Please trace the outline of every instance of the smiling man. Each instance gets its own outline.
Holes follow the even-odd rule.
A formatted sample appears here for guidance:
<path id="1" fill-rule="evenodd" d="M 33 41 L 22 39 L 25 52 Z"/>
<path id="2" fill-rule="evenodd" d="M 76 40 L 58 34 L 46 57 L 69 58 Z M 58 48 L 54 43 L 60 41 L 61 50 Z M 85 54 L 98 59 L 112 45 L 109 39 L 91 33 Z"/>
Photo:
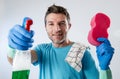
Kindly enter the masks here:
<path id="1" fill-rule="evenodd" d="M 44 18 L 46 31 L 48 35 L 48 36 L 52 42 L 39 44 L 30 52 L 32 57 L 32 64 L 37 65 L 39 65 L 40 72 L 39 77 L 39 79 L 100 79 L 112 79 L 111 74 L 109 66 L 109 64 L 106 65 L 105 63 L 109 63 L 112 60 L 104 59 L 109 61 L 103 61 L 105 62 L 100 61 L 100 65 L 102 63 L 100 66 L 102 72 L 100 74 L 95 64 L 95 62 L 90 53 L 89 49 L 84 45 L 83 44 L 74 42 L 67 38 L 68 31 L 70 30 L 71 26 L 70 20 L 70 16 L 66 9 L 64 7 L 55 5 L 50 5 L 52 6 L 48 7 L 47 11 Z M 32 40 L 32 36 L 35 34 L 32 32 L 26 32 L 24 28 L 21 32 L 21 30 L 17 30 L 14 28 L 23 28 L 17 25 L 14 27 L 13 27 L 9 34 L 9 47 L 13 50 L 19 49 L 20 50 L 26 50 L 28 49 L 32 46 L 30 46 L 33 42 L 30 41 L 31 39 Z M 112 47 L 110 45 L 106 45 L 106 44 L 104 41 L 98 48 L 97 46 L 97 50 L 101 48 L 99 47 L 104 47 L 109 49 L 103 49 L 102 53 L 103 52 L 110 52 L 108 51 L 114 52 Z M 11 64 L 14 57 L 13 52 L 15 51 L 11 51 L 10 53 L 9 51 L 8 59 Z M 24 45 L 21 45 L 17 42 L 23 42 Z M 98 59 L 99 61 L 102 57 L 100 56 L 99 55 Z M 109 55 L 110 58 L 112 58 L 112 55 Z M 19 38 L 21 37 L 25 37 L 23 39 Z M 106 54 L 104 54 L 103 57 L 106 56 Z M 26 39 L 30 39 L 28 42 L 28 40 Z M 109 41 L 106 39 L 105 39 L 105 40 Z M 27 49 L 23 49 L 26 48 L 28 48 Z M 20 35 L 15 35 L 18 34 Z M 42 40 L 42 37 L 41 38 Z M 16 40 L 18 41 L 15 41 Z M 104 65 L 105 64 L 105 67 Z"/>

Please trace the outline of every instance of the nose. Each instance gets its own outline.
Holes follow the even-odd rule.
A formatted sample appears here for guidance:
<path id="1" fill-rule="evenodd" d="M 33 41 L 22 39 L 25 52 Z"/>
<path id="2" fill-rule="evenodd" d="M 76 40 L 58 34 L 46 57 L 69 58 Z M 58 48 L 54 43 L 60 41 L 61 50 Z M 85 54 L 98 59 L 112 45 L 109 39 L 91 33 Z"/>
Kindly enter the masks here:
<path id="1" fill-rule="evenodd" d="M 55 31 L 60 31 L 61 29 L 62 28 L 58 25 L 55 26 Z"/>

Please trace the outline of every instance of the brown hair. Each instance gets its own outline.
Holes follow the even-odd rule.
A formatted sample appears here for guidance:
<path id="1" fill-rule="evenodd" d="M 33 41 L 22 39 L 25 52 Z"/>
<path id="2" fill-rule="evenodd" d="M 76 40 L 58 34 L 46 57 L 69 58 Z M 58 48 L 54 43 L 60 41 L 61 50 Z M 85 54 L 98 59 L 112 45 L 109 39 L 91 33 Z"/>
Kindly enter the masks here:
<path id="1" fill-rule="evenodd" d="M 46 26 L 46 18 L 48 14 L 53 13 L 57 13 L 55 14 L 59 13 L 63 14 L 67 17 L 68 23 L 70 20 L 70 16 L 66 8 L 62 7 L 63 6 L 58 6 L 54 4 L 49 7 L 48 8 L 46 12 L 44 20 Z"/>

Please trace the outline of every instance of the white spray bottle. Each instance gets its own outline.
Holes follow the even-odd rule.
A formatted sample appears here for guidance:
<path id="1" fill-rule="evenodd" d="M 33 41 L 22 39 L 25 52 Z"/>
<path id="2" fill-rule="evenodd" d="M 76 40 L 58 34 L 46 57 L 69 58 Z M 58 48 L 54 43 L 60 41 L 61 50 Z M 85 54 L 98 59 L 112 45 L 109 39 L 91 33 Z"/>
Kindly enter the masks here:
<path id="1" fill-rule="evenodd" d="M 31 55 L 29 50 L 23 50 L 25 51 L 19 50 L 18 49 L 13 60 L 13 68 L 12 75 L 12 79 L 29 79 L 30 70 L 31 60 Z M 23 26 L 26 30 L 30 31 L 30 25 L 34 24 L 33 23 L 32 19 L 28 18 L 30 17 L 25 17 L 23 23 L 22 28 Z"/>

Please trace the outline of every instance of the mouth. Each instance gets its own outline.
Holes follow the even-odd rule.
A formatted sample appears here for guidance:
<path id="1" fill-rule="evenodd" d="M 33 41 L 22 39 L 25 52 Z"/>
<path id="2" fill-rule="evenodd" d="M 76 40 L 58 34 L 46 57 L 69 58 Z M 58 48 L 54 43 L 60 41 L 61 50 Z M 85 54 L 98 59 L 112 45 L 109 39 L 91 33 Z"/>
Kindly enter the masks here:
<path id="1" fill-rule="evenodd" d="M 58 34 L 52 34 L 52 36 L 62 36 L 64 34 L 60 33 L 56 33 Z"/>
<path id="2" fill-rule="evenodd" d="M 52 35 L 54 39 L 59 39 L 59 40 L 63 38 L 63 34 L 54 34 Z"/>

